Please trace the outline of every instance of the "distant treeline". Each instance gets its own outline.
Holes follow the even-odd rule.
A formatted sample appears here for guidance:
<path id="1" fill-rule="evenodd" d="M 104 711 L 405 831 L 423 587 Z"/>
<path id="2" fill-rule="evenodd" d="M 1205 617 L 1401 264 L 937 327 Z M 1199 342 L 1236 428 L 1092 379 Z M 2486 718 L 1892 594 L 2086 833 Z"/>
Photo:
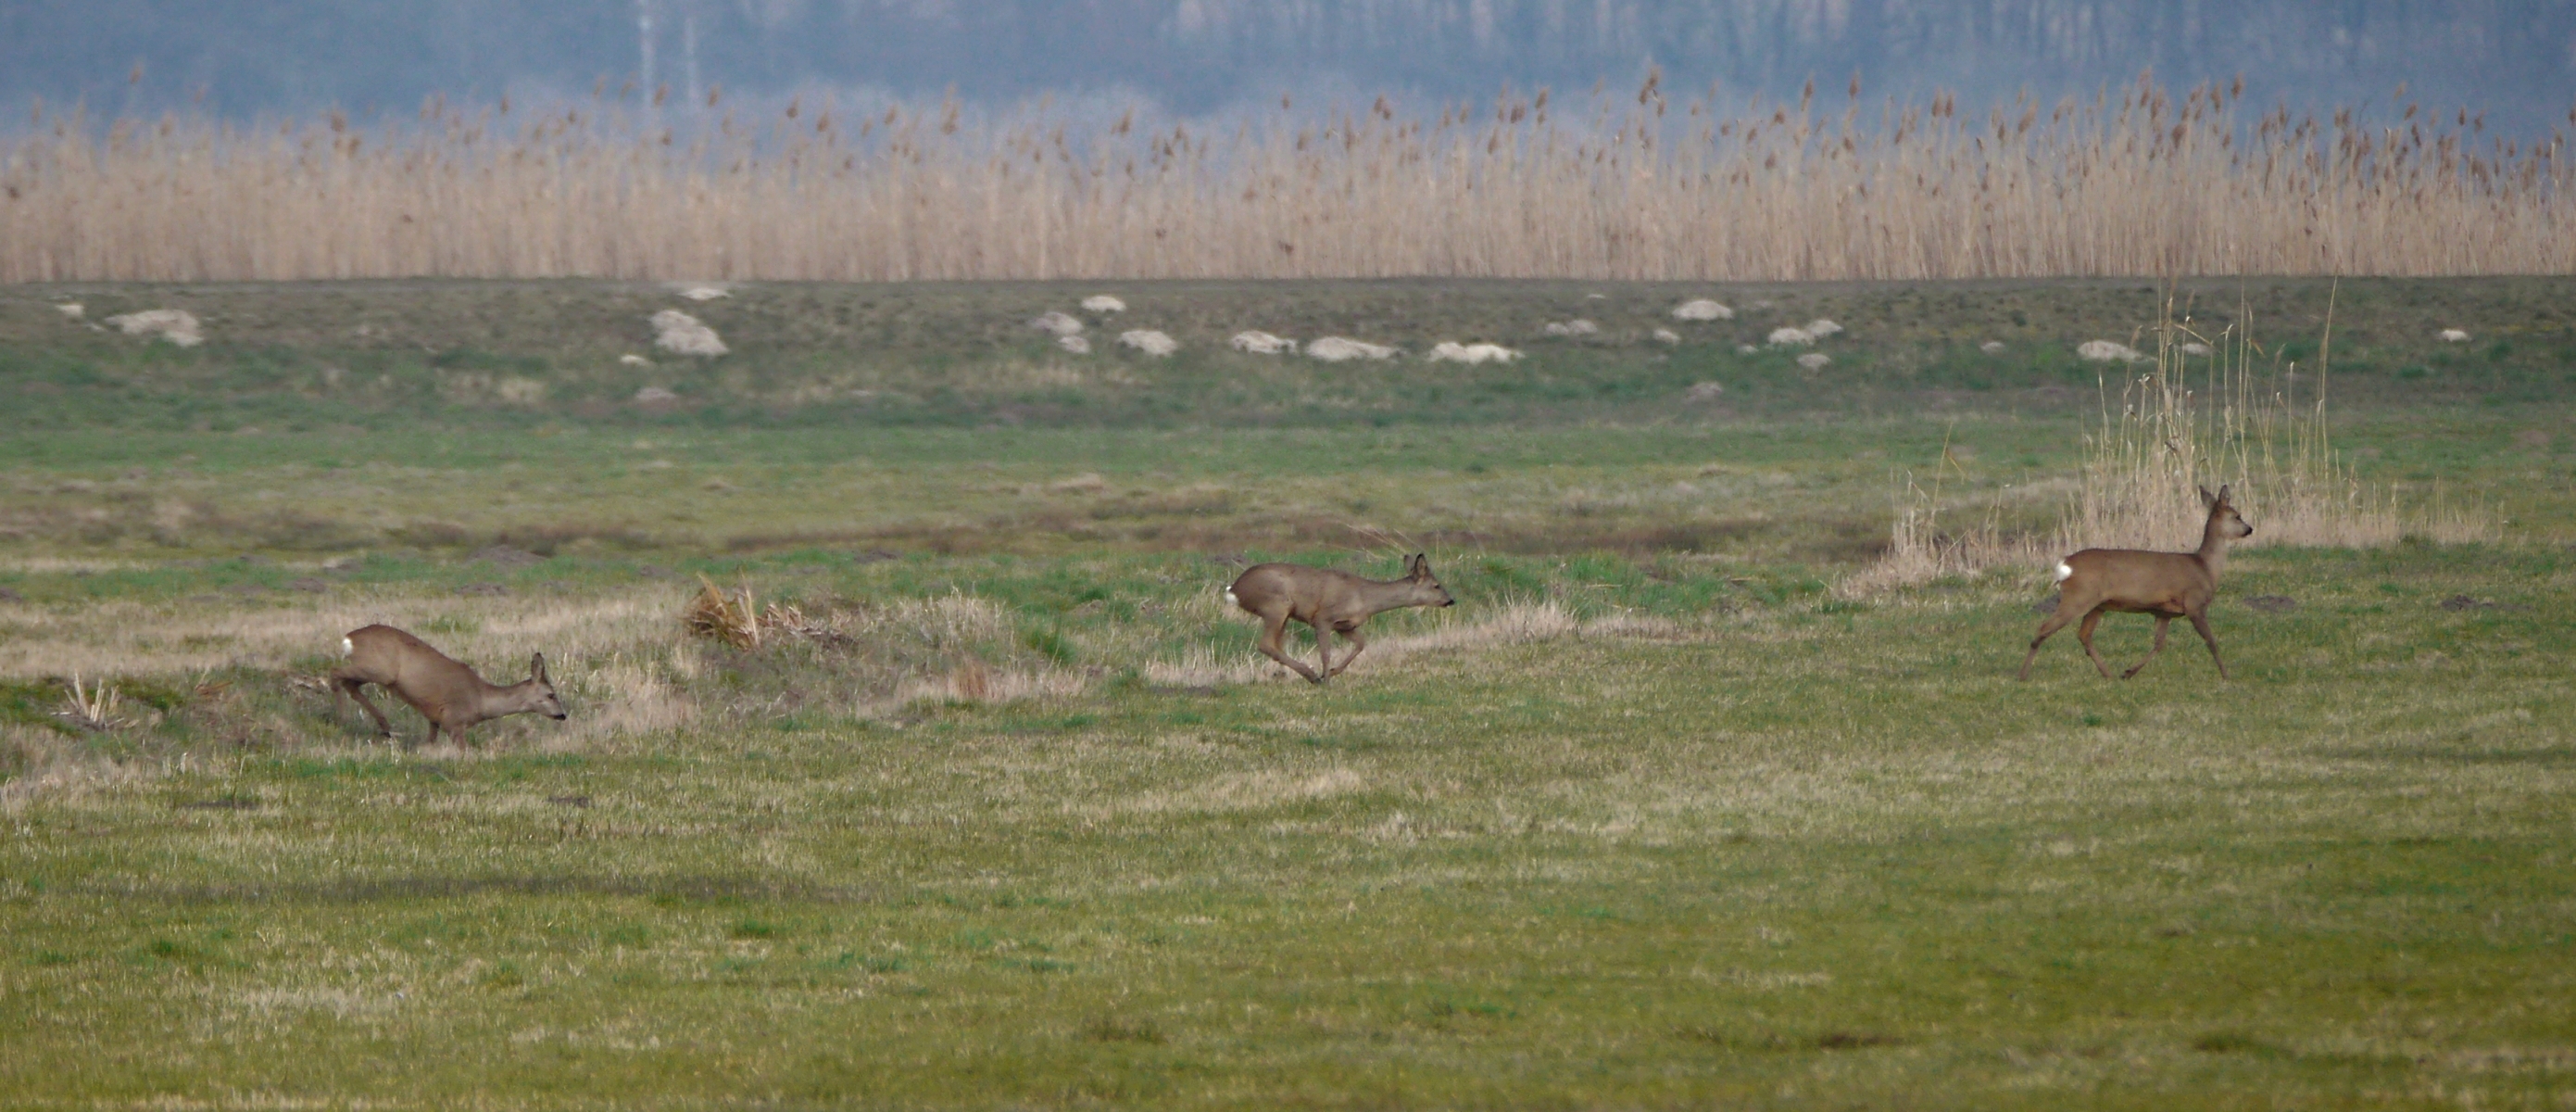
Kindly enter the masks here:
<path id="1" fill-rule="evenodd" d="M 145 114 L 195 103 L 230 118 L 341 107 L 362 116 L 412 108 L 432 93 L 480 100 L 587 92 L 595 83 L 778 93 L 825 87 L 930 96 L 953 86 L 970 101 L 1009 101 L 1044 92 L 1127 90 L 1185 114 L 1316 88 L 1404 91 L 1420 97 L 1488 96 L 1504 86 L 1584 90 L 1600 79 L 1627 85 L 1659 65 L 1673 87 L 1738 97 L 1787 95 L 1810 78 L 1837 86 L 1857 72 L 1871 91 L 1915 98 L 1946 89 L 1979 106 L 2026 90 L 2046 101 L 2148 69 L 2177 85 L 2246 76 L 2257 102 L 2384 104 L 2399 83 L 2429 106 L 2488 108 L 2494 125 L 2527 137 L 2563 116 L 2576 80 L 2576 7 L 2562 3 L 2363 0 L 2351 3 L 2051 0 L 1462 0 L 1091 0 L 1077 5 L 1045 0 L 571 0 L 535 5 L 495 0 L 290 0 L 251 4 L 196 0 L 37 0 L 0 9 L 0 103 L 84 101 L 95 115 Z"/>

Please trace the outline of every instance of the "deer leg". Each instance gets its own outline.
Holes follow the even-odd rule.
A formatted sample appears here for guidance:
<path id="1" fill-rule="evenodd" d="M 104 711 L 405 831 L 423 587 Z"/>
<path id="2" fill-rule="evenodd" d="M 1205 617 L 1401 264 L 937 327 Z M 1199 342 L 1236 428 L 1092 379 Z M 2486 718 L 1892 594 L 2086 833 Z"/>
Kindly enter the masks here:
<path id="1" fill-rule="evenodd" d="M 1331 647 L 1332 627 L 1327 623 L 1320 622 L 1311 624 L 1315 634 L 1320 658 L 1319 671 L 1312 682 L 1323 684 L 1335 674 L 1331 661 Z"/>
<path id="2" fill-rule="evenodd" d="M 2061 605 L 2040 624 L 2030 644 L 2018 678 L 2026 681 L 2032 663 L 2046 640 L 2074 619 L 2075 611 L 2061 601 Z"/>
<path id="3" fill-rule="evenodd" d="M 2079 640 L 2088 657 L 2095 665 L 2101 676 L 2106 679 L 2112 678 L 2112 674 L 2094 647 L 2093 636 L 2106 610 L 2098 606 L 2085 614 L 2078 628 Z"/>
<path id="4" fill-rule="evenodd" d="M 1357 626 L 1339 631 L 1352 647 L 1349 653 L 1343 660 L 1339 666 L 1332 669 L 1329 675 L 1337 675 L 1346 670 L 1366 646 L 1364 637 Z"/>
<path id="5" fill-rule="evenodd" d="M 1265 615 L 1265 631 L 1258 645 L 1261 652 L 1272 659 L 1290 668 L 1311 682 L 1321 683 L 1321 679 L 1303 663 L 1287 655 L 1282 648 L 1286 631 L 1287 618 L 1284 613 L 1274 617 Z"/>
<path id="6" fill-rule="evenodd" d="M 2172 616 L 2165 614 L 2157 614 L 2156 623 L 2152 647 L 2148 655 L 2137 664 L 2123 673 L 2121 678 L 2125 680 L 2133 677 L 2146 667 L 2164 647 Z"/>
<path id="7" fill-rule="evenodd" d="M 358 703 L 377 724 L 380 736 L 390 739 L 396 737 L 388 719 L 379 708 L 362 692 L 365 681 L 353 678 L 335 678 L 335 715 L 338 709 L 338 694 L 344 692 Z"/>
<path id="8" fill-rule="evenodd" d="M 2194 612 L 2188 615 L 2192 625 L 2207 645 L 2223 680 L 2231 678 L 2221 655 L 2213 633 L 2204 613 Z"/>

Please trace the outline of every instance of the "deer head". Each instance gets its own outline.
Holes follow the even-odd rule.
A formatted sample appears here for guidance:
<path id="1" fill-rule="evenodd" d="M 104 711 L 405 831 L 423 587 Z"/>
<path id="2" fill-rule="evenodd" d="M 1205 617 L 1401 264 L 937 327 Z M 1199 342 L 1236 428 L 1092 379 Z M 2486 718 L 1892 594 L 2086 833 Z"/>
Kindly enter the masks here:
<path id="1" fill-rule="evenodd" d="M 2251 535 L 2255 531 L 2241 516 L 2230 500 L 2230 486 L 2223 485 L 2215 495 L 2203 487 L 2198 488 L 2198 492 L 2209 514 L 2213 526 L 2219 530 L 2219 535 L 2229 540 L 2240 539 Z"/>
<path id="2" fill-rule="evenodd" d="M 529 711 L 542 714 L 557 721 L 565 720 L 568 716 L 565 708 L 549 678 L 542 653 L 534 653 L 532 657 L 530 679 L 516 686 Z"/>
<path id="3" fill-rule="evenodd" d="M 1411 588 L 1411 597 L 1407 600 L 1410 605 L 1441 607 L 1454 606 L 1455 600 L 1433 574 L 1427 560 L 1427 554 L 1418 553 L 1405 560 L 1405 580 Z"/>

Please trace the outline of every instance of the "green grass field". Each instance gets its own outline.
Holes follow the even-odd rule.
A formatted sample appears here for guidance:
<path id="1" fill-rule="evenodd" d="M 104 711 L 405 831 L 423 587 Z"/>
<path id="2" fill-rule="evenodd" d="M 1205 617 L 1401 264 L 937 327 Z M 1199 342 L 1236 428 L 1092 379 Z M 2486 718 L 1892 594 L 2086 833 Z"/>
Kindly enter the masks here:
<path id="1" fill-rule="evenodd" d="M 2234 681 L 2185 633 L 2136 681 L 2100 681 L 2065 634 L 2013 682 L 2047 579 L 2038 567 L 1860 594 L 1840 587 L 1882 549 L 1909 476 L 2015 529 L 2052 522 L 2100 397 L 2075 342 L 2130 338 L 2164 303 L 2138 282 L 1719 290 L 1743 315 L 1669 346 L 1641 334 L 1686 289 L 1598 284 L 1244 284 L 1127 289 L 1127 326 L 1170 329 L 1183 355 L 1059 357 L 1016 322 L 1092 291 L 1063 286 L 751 287 L 703 309 L 738 354 L 629 367 L 667 291 L 586 283 L 0 290 L 0 396 L 22 417 L 0 456 L 0 1104 L 15 1106 L 2299 1107 L 2566 1108 L 2576 1097 L 2576 405 L 2565 281 L 2344 283 L 2332 346 L 2336 441 L 2372 489 L 2489 514 L 2494 543 L 2239 549 L 2212 614 Z M 313 686 L 344 629 L 401 623 L 503 680 L 544 650 L 574 718 L 485 723 L 470 749 L 389 750 Z M 1387 575 L 1420 547 L 1461 605 L 1379 616 L 1358 667 L 1323 690 L 1283 678 L 1216 593 L 1248 561 L 1287 557 Z M 1401 342 L 1495 338 L 1531 353 L 1508 368 L 1318 365 L 1213 350 L 1232 326 Z M 811 629 L 744 650 L 685 638 L 676 616 L 703 576 L 797 610 Z M 2256 337 L 2284 363 L 2311 358 L 2324 283 L 2198 290 L 2196 304 L 2257 305 Z M 108 312 L 186 303 L 206 318 L 208 343 L 186 351 L 86 329 L 51 304 Z M 1845 325 L 1819 371 L 1737 343 L 1817 315 Z M 72 676 L 117 687 L 113 729 L 65 719 Z M 1603 328 L 1582 341 L 1535 339 L 1536 322 L 1583 314 Z M 2146 619 L 2107 623 L 2106 657 L 2144 653 Z"/>

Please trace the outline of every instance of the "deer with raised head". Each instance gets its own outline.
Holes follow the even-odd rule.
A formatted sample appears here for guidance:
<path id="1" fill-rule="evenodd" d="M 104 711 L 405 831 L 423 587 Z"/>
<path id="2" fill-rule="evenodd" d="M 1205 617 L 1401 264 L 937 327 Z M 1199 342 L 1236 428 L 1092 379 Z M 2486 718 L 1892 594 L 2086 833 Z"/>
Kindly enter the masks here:
<path id="1" fill-rule="evenodd" d="M 2202 543 L 2196 551 L 2182 553 L 2117 549 L 2087 549 L 2063 558 L 2054 571 L 2060 593 L 2057 608 L 2039 625 L 2019 674 L 2025 680 L 2043 641 L 2079 616 L 2078 639 L 2104 679 L 2112 674 L 2095 649 L 2092 637 L 2103 615 L 2109 612 L 2144 613 L 2156 617 L 2153 646 L 2146 657 L 2119 677 L 2132 678 L 2161 652 L 2172 619 L 2187 618 L 2209 648 L 2222 680 L 2229 676 L 2206 615 L 2224 565 L 2227 543 L 2254 533 L 2230 501 L 2230 489 L 2223 485 L 2214 496 L 2205 487 L 2198 489 L 2207 511 Z"/>
<path id="2" fill-rule="evenodd" d="M 1359 628 L 1368 617 L 1384 611 L 1408 607 L 1449 607 L 1456 602 L 1431 572 L 1426 555 L 1418 553 L 1405 559 L 1405 576 L 1389 581 L 1371 580 L 1342 571 L 1270 562 L 1247 569 L 1225 592 L 1225 599 L 1265 621 L 1259 649 L 1318 686 L 1345 670 L 1367 644 Z M 1292 619 L 1306 623 L 1316 632 L 1321 668 L 1312 669 L 1283 652 L 1287 622 Z M 1351 652 L 1335 665 L 1331 638 L 1336 632 L 1351 643 Z"/>
<path id="3" fill-rule="evenodd" d="M 467 666 L 448 657 L 410 633 L 378 623 L 349 632 L 341 641 L 345 662 L 330 672 L 336 714 L 342 693 L 354 699 L 374 719 L 383 737 L 390 740 L 396 736 L 386 715 L 362 692 L 363 685 L 376 683 L 422 714 L 430 726 L 426 743 L 434 745 L 442 729 L 457 746 L 465 745 L 465 731 L 478 723 L 514 714 L 537 713 L 562 722 L 568 715 L 549 678 L 542 653 L 532 655 L 530 679 L 506 686 L 489 684 Z"/>

